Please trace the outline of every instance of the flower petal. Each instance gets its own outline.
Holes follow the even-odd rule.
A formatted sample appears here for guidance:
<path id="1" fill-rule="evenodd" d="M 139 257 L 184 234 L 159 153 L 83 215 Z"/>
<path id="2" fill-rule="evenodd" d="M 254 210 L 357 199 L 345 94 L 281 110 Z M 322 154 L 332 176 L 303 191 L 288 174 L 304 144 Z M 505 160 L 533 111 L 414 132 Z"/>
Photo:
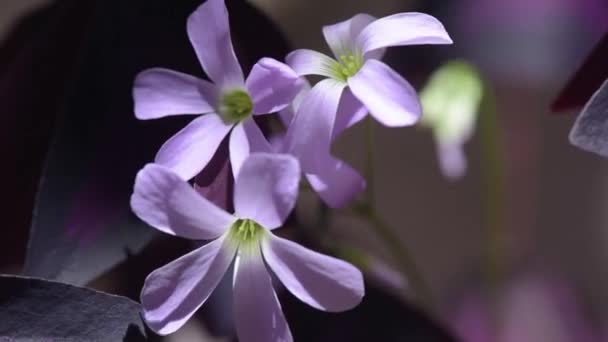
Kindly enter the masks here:
<path id="1" fill-rule="evenodd" d="M 253 110 L 255 114 L 264 114 L 276 112 L 288 106 L 301 89 L 303 82 L 295 72 L 287 65 L 271 58 L 263 58 L 254 65 L 246 81 L 246 87 L 252 99 L 254 106 Z"/>
<path id="2" fill-rule="evenodd" d="M 313 188 L 327 205 L 333 208 L 341 208 L 347 204 L 359 193 L 364 190 L 366 183 L 362 176 L 355 170 L 343 161 L 337 159 L 330 155 L 326 157 L 325 167 L 318 170 L 317 174 L 306 174 L 307 179 Z"/>
<path id="3" fill-rule="evenodd" d="M 267 229 L 273 229 L 281 226 L 293 208 L 297 199 L 300 176 L 300 168 L 297 160 L 291 156 L 286 154 L 256 153 L 250 155 L 242 165 L 235 182 L 235 191 L 234 198 L 235 214 L 240 218 L 252 219 Z"/>
<path id="4" fill-rule="evenodd" d="M 231 40 L 228 16 L 228 12 L 223 0 L 207 0 L 192 13 L 188 19 L 187 24 L 188 36 L 202 66 L 209 78 L 215 83 L 223 88 L 227 87 L 240 86 L 244 85 L 244 76 L 240 65 L 236 57 Z"/>
<path id="5" fill-rule="evenodd" d="M 223 236 L 191 252 L 150 273 L 146 279 L 141 294 L 141 302 L 143 310 L 143 317 L 149 327 L 155 332 L 161 335 L 171 334 L 185 324 L 188 320 L 208 298 L 224 275 L 232 262 L 237 248 Z"/>
<path id="6" fill-rule="evenodd" d="M 321 158 L 322 153 L 329 153 L 331 142 L 332 131 L 341 95 L 346 85 L 332 79 L 325 79 L 315 85 L 304 99 L 290 125 L 286 134 L 285 141 L 286 151 L 297 157 L 301 164 L 302 169 L 306 172 L 315 173 L 317 168 L 322 166 L 316 165 L 324 162 Z"/>
<path id="7" fill-rule="evenodd" d="M 365 118 L 368 112 L 367 108 L 354 96 L 349 88 L 346 88 L 342 94 L 337 112 L 332 134 L 332 142 L 336 140 L 343 131 L 351 127 Z"/>
<path id="8" fill-rule="evenodd" d="M 354 55 L 357 51 L 356 40 L 362 30 L 372 22 L 376 20 L 376 18 L 368 14 L 358 14 L 349 19 L 332 25 L 323 26 L 323 34 L 328 45 L 337 59 L 344 55 Z"/>
<path id="9" fill-rule="evenodd" d="M 422 109 L 416 91 L 407 81 L 385 64 L 379 61 L 371 59 L 366 62 L 359 72 L 348 80 L 348 84 L 353 94 L 365 105 L 372 115 L 381 123 L 386 126 L 392 127 L 413 125 L 417 122 L 421 115 Z"/>
<path id="10" fill-rule="evenodd" d="M 329 77 L 334 77 L 334 66 L 337 62 L 326 55 L 312 50 L 304 49 L 300 49 L 292 52 L 286 56 L 286 62 L 299 76 L 312 75 L 319 75 Z"/>
<path id="11" fill-rule="evenodd" d="M 235 271 L 233 288 L 234 294 L 234 306 L 235 324 L 239 341 L 244 342 L 259 342 L 266 341 L 289 342 L 294 341 L 273 288 L 269 274 L 264 263 L 258 246 L 254 246 L 245 255 L 241 251 L 235 264 Z"/>
<path id="12" fill-rule="evenodd" d="M 437 149 L 438 160 L 441 172 L 447 178 L 455 180 L 463 177 L 466 171 L 467 165 L 467 161 L 465 153 L 464 153 L 462 144 L 458 143 L 442 143 L 438 142 Z"/>
<path id="13" fill-rule="evenodd" d="M 349 310 L 360 303 L 364 295 L 364 284 L 362 274 L 358 269 L 347 262 L 309 250 L 298 244 L 269 233 L 262 243 L 262 251 L 266 262 L 289 291 L 300 300 L 320 310 L 334 312 Z"/>
<path id="14" fill-rule="evenodd" d="M 254 120 L 250 117 L 241 122 L 234 127 L 231 133 L 229 145 L 230 151 L 230 160 L 233 174 L 236 179 L 242 164 L 251 153 L 258 152 L 271 152 L 271 147 Z"/>
<path id="15" fill-rule="evenodd" d="M 394 46 L 430 44 L 452 44 L 452 41 L 442 24 L 435 18 L 427 14 L 412 12 L 406 13 L 399 13 L 376 20 L 363 29 L 357 39 L 357 45 L 362 50 L 365 55 L 369 52 L 379 49 Z"/>
<path id="16" fill-rule="evenodd" d="M 279 112 L 279 116 L 282 122 L 285 127 L 289 127 L 293 119 L 303 100 L 310 91 L 312 87 L 310 83 L 306 79 L 302 79 L 302 87 L 291 103 L 285 108 Z"/>
<path id="17" fill-rule="evenodd" d="M 235 222 L 236 218 L 219 208 L 196 192 L 189 184 L 169 169 L 163 166 L 155 164 L 149 164 L 137 173 L 134 189 L 130 202 L 133 212 L 142 220 L 165 233 L 191 239 L 207 240 L 215 238 L 221 235 Z"/>
<path id="18" fill-rule="evenodd" d="M 137 118 L 142 120 L 158 118 L 171 115 L 190 114 L 201 114 L 213 112 L 213 108 L 217 98 L 216 90 L 213 84 L 189 75 L 167 69 L 157 68 L 153 68 L 144 71 L 138 74 L 135 80 L 133 92 L 134 102 L 134 111 Z"/>
<path id="19" fill-rule="evenodd" d="M 188 180 L 196 176 L 207 164 L 213 156 L 219 145 L 230 130 L 232 126 L 223 122 L 219 116 L 215 114 L 206 114 L 194 120 L 163 144 L 156 156 L 155 162 L 170 168 L 184 179 Z"/>

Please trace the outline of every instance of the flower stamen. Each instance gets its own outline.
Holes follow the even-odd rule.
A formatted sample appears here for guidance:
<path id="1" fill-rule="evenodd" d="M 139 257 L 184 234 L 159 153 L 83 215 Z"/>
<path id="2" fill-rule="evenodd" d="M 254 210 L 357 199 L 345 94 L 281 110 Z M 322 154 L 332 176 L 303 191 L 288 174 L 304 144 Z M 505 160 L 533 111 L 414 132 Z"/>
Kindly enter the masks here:
<path id="1" fill-rule="evenodd" d="M 228 122 L 238 122 L 248 117 L 252 113 L 253 107 L 253 103 L 248 93 L 244 90 L 240 89 L 236 89 L 225 93 L 220 100 L 219 113 L 224 120 Z"/>

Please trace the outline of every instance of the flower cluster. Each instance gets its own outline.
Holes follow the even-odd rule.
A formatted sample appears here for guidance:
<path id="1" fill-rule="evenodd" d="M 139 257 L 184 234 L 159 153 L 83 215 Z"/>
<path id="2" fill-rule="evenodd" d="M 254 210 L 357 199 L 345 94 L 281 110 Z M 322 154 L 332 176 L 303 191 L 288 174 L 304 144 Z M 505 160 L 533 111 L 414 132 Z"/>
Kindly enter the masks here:
<path id="1" fill-rule="evenodd" d="M 165 233 L 195 240 L 212 240 L 207 244 L 156 270 L 147 277 L 141 295 L 144 319 L 150 328 L 161 335 L 169 334 L 180 328 L 208 298 L 226 272 L 233 266 L 234 312 L 238 336 L 241 341 L 291 341 L 292 337 L 271 282 L 271 272 L 300 300 L 320 310 L 335 312 L 351 309 L 359 303 L 364 295 L 363 277 L 358 269 L 346 262 L 310 250 L 273 234 L 272 230 L 281 227 L 297 201 L 301 172 L 305 175 L 311 186 L 330 207 L 343 207 L 365 187 L 365 181 L 354 169 L 330 154 L 331 144 L 339 134 L 365 117 L 368 112 L 378 121 L 387 126 L 413 125 L 421 115 L 421 107 L 416 92 L 408 82 L 380 60 L 386 47 L 416 44 L 450 44 L 451 40 L 441 24 L 433 17 L 419 13 L 402 13 L 379 19 L 362 14 L 340 23 L 322 28 L 335 59 L 311 50 L 297 50 L 287 56 L 286 64 L 266 57 L 256 63 L 246 78 L 232 47 L 227 10 L 223 0 L 207 0 L 188 19 L 187 32 L 201 65 L 211 82 L 175 71 L 159 68 L 144 71 L 137 76 L 133 91 L 136 117 L 143 120 L 186 114 L 198 116 L 160 148 L 153 163 L 147 165 L 137 175 L 131 202 L 134 213 L 151 226 Z M 228 213 L 197 193 L 189 181 L 204 169 L 224 139 L 229 139 L 229 158 L 235 183 L 233 197 L 235 213 Z M 254 121 L 256 116 L 277 112 L 286 126 L 285 134 L 270 142 Z M 315 74 L 328 77 L 311 87 L 301 76 Z"/>

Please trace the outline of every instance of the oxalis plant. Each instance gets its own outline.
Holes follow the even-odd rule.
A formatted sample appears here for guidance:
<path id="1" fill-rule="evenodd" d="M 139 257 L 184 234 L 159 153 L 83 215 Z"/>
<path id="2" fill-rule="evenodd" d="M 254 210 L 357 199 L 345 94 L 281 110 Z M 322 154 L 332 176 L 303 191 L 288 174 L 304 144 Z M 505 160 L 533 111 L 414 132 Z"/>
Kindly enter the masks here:
<path id="1" fill-rule="evenodd" d="M 365 13 L 321 29 L 332 55 L 305 49 L 294 50 L 281 61 L 267 57 L 259 59 L 245 76 L 232 43 L 227 9 L 224 0 L 207 0 L 190 14 L 185 26 L 193 51 L 208 79 L 160 67 L 140 71 L 133 81 L 134 116 L 140 120 L 155 120 L 170 116 L 189 115 L 193 119 L 160 147 L 154 159 L 137 172 L 130 201 L 131 211 L 153 231 L 195 241 L 206 241 L 204 245 L 151 272 L 145 280 L 138 303 L 85 288 L 33 278 L 5 278 L 2 284 L 9 284 L 12 301 L 4 307 L 33 314 L 37 308 L 24 309 L 19 297 L 51 298 L 50 311 L 62 317 L 68 311 L 83 313 L 65 325 L 46 317 L 30 331 L 56 331 L 60 340 L 62 326 L 85 326 L 87 321 L 102 316 L 92 328 L 70 338 L 77 340 L 115 340 L 140 336 L 141 323 L 158 335 L 169 335 L 182 328 L 207 301 L 223 278 L 230 278 L 233 302 L 232 316 L 239 341 L 266 342 L 294 340 L 275 290 L 280 282 L 294 297 L 318 310 L 335 313 L 351 310 L 365 300 L 364 278 L 397 274 L 394 290 L 403 293 L 423 311 L 432 312 L 434 303 L 427 285 L 405 245 L 377 213 L 374 196 L 374 124 L 395 128 L 417 125 L 431 132 L 436 142 L 439 169 L 449 180 L 463 177 L 467 164 L 463 147 L 473 134 L 484 87 L 475 69 L 464 61 L 450 61 L 436 71 L 419 95 L 409 82 L 381 60 L 389 47 L 427 44 L 452 45 L 451 38 L 437 18 L 421 13 L 399 13 L 378 19 Z M 367 221 L 393 258 L 397 269 L 339 243 L 318 243 L 332 256 L 313 251 L 274 233 L 287 224 L 302 190 L 315 192 L 323 203 L 319 224 L 327 224 L 327 216 L 347 213 Z M 332 144 L 344 132 L 358 123 L 365 124 L 367 164 L 364 175 L 331 153 Z M 213 157 L 227 152 L 229 178 L 234 180 L 227 205 L 220 205 L 198 188 L 195 178 L 213 168 Z M 3 327 L 0 318 L 0 337 L 23 336 L 43 340 L 54 334 L 30 332 L 29 323 L 13 320 Z M 85 279 L 73 280 L 68 271 L 46 277 L 82 286 L 106 269 L 92 271 Z M 277 116 L 278 129 L 259 126 L 263 116 Z M 39 276 L 46 263 L 29 263 L 25 273 Z M 90 215 L 105 216 L 103 209 Z M 320 229 L 319 242 L 327 240 Z M 29 333 L 14 334 L 5 332 L 24 331 Z M 145 245 L 148 237 L 135 246 Z"/>
<path id="2" fill-rule="evenodd" d="M 131 202 L 134 213 L 151 226 L 165 233 L 189 239 L 212 241 L 153 272 L 146 279 L 141 295 L 143 317 L 147 325 L 158 334 L 165 335 L 175 332 L 203 305 L 233 263 L 234 324 L 240 341 L 292 341 L 292 336 L 271 282 L 271 271 L 295 297 L 319 310 L 334 312 L 349 310 L 360 303 L 365 293 L 363 277 L 360 271 L 350 263 L 318 253 L 275 235 L 273 230 L 281 227 L 296 204 L 301 172 L 305 174 L 311 186 L 329 207 L 338 208 L 348 205 L 365 186 L 365 180 L 352 168 L 330 155 L 331 144 L 340 133 L 368 116 L 389 127 L 402 127 L 415 124 L 421 118 L 422 108 L 415 90 L 403 77 L 381 61 L 386 48 L 393 46 L 424 44 L 451 44 L 452 40 L 440 22 L 432 16 L 420 13 L 401 13 L 378 19 L 369 15 L 359 14 L 346 21 L 323 27 L 323 33 L 334 57 L 310 50 L 296 50 L 286 57 L 286 64 L 270 58 L 262 58 L 245 78 L 232 45 L 227 10 L 223 0 L 208 0 L 192 13 L 187 22 L 188 35 L 201 65 L 211 82 L 175 71 L 157 68 L 143 71 L 137 77 L 133 91 L 136 117 L 143 120 L 186 114 L 196 115 L 191 122 L 161 146 L 153 163 L 146 166 L 138 173 Z M 229 142 L 229 158 L 234 179 L 234 213 L 227 212 L 198 194 L 188 182 L 206 167 L 220 144 L 228 136 Z M 272 145 L 255 122 L 254 117 L 288 109 L 282 116 L 286 132 Z M 308 75 L 320 75 L 324 78 L 309 89 L 302 77 Z M 372 206 L 368 202 L 364 211 L 370 213 Z M 294 105 L 294 100 L 302 91 L 301 99 Z"/>

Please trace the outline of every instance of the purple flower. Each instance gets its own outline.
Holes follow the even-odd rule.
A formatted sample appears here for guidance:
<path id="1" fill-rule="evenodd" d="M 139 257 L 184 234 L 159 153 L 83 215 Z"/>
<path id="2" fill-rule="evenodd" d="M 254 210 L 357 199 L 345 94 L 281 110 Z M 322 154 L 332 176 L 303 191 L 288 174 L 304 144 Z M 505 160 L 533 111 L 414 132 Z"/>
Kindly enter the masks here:
<path id="1" fill-rule="evenodd" d="M 314 119 L 302 118 L 300 123 L 296 115 L 292 124 L 296 125 L 296 135 L 304 149 L 295 151 L 299 154 L 313 154 L 320 148 L 327 148 L 332 138 L 346 128 L 362 119 L 368 112 L 383 125 L 392 127 L 412 125 L 417 122 L 421 114 L 421 107 L 415 90 L 406 80 L 380 60 L 386 48 L 392 46 L 423 44 L 451 44 L 452 41 L 440 22 L 432 16 L 420 13 L 400 13 L 379 19 L 366 14 L 358 14 L 348 20 L 323 28 L 323 34 L 335 58 L 310 50 L 297 50 L 287 55 L 287 63 L 300 75 L 319 75 L 327 77 L 314 87 L 324 87 L 323 101 L 327 103 L 326 109 L 312 114 Z M 338 100 L 329 101 L 330 96 L 340 99 L 340 108 L 338 112 L 333 106 Z M 317 140 L 311 144 L 307 144 L 308 135 L 317 134 Z"/>
<path id="2" fill-rule="evenodd" d="M 299 158 L 300 164 L 310 185 L 327 205 L 333 208 L 339 208 L 344 206 L 349 202 L 359 193 L 364 190 L 366 184 L 365 180 L 358 172 L 343 161 L 332 156 L 327 149 L 321 148 L 317 149 L 316 153 L 308 155 L 309 159 L 297 154 L 297 150 L 303 148 L 297 145 L 303 143 L 314 144 L 317 138 L 314 132 L 307 132 L 312 134 L 305 139 L 300 139 L 296 134 L 305 132 L 297 130 L 297 124 L 292 124 L 295 116 L 301 120 L 312 120 L 316 118 L 314 114 L 329 109 L 335 111 L 338 106 L 339 97 L 333 96 L 324 96 L 327 90 L 325 84 L 311 89 L 309 82 L 305 82 L 304 87 L 291 104 L 279 113 L 282 121 L 288 128 L 284 136 L 275 137 L 273 144 L 273 152 L 291 154 Z"/>
<path id="3" fill-rule="evenodd" d="M 204 114 L 194 120 L 166 142 L 156 155 L 155 162 L 170 168 L 184 179 L 191 179 L 202 170 L 213 156 L 223 139 L 231 132 L 229 144 L 230 159 L 234 175 L 238 174 L 239 168 L 249 153 L 263 149 L 265 141 L 251 114 L 259 115 L 278 111 L 287 106 L 300 89 L 301 81 L 291 68 L 280 62 L 270 58 L 263 58 L 255 65 L 246 80 L 237 59 L 231 42 L 227 10 L 223 0 L 208 0 L 189 17 L 187 26 L 188 35 L 203 68 L 214 84 L 198 78 L 171 70 L 156 68 L 145 70 L 137 76 L 133 90 L 136 117 L 143 120 L 183 114 Z"/>
<path id="4" fill-rule="evenodd" d="M 364 294 L 363 278 L 358 269 L 343 261 L 311 251 L 297 244 L 274 235 L 271 230 L 280 227 L 294 206 L 297 197 L 300 169 L 296 159 L 288 155 L 261 153 L 253 153 L 243 163 L 235 180 L 234 199 L 235 214 L 231 215 L 202 197 L 185 181 L 163 165 L 150 164 L 138 173 L 131 205 L 136 215 L 152 226 L 166 233 L 192 239 L 213 241 L 152 272 L 146 279 L 141 296 L 144 319 L 150 328 L 161 335 L 169 334 L 180 328 L 206 300 L 234 261 L 233 285 L 235 322 L 240 341 L 291 341 L 292 337 L 271 283 L 269 267 L 290 292 L 304 302 L 320 310 L 334 312 L 351 309 L 360 302 Z"/>

